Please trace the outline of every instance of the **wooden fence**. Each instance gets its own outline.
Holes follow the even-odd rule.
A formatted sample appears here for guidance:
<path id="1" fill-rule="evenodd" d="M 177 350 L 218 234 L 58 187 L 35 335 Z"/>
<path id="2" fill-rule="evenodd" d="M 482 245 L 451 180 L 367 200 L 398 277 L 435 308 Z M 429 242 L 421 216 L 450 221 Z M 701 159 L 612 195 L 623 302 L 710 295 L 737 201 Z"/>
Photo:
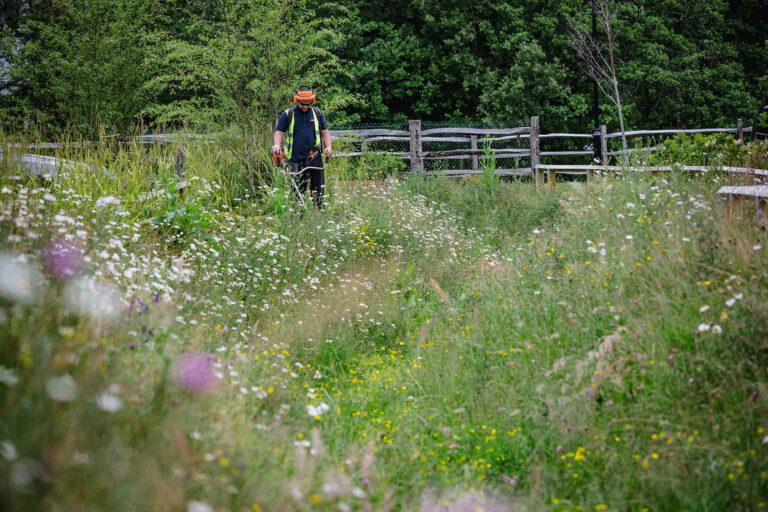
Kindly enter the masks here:
<path id="1" fill-rule="evenodd" d="M 542 157 L 559 158 L 574 158 L 593 157 L 592 150 L 570 151 L 543 151 L 540 144 L 545 140 L 570 139 L 593 139 L 592 134 L 567 133 L 540 133 L 539 116 L 530 118 L 530 126 L 511 128 L 435 128 L 423 130 L 421 120 L 410 120 L 408 131 L 384 129 L 354 130 L 331 130 L 331 138 L 360 146 L 359 150 L 336 152 L 339 157 L 359 157 L 366 154 L 389 152 L 371 150 L 368 146 L 379 143 L 407 143 L 409 151 L 393 153 L 409 162 L 410 170 L 426 175 L 462 176 L 482 173 L 482 159 L 486 151 L 498 160 L 526 158 L 531 166 L 523 167 L 496 168 L 496 174 L 504 176 L 527 176 L 533 178 L 538 186 L 543 186 L 546 180 L 553 187 L 558 174 L 570 174 L 585 175 L 589 181 L 595 171 L 608 171 L 621 168 L 608 166 L 608 157 L 621 155 L 622 151 L 608 151 L 608 140 L 621 137 L 621 133 L 608 133 L 604 125 L 600 127 L 602 162 L 586 165 L 541 164 Z M 728 133 L 743 141 L 744 134 L 752 131 L 752 127 L 744 127 L 740 118 L 734 128 L 680 129 L 634 131 L 624 132 L 627 138 L 666 136 L 680 134 L 697 134 Z M 59 169 L 71 163 L 39 155 L 16 155 L 21 157 L 20 164 L 33 174 L 54 177 Z M 425 170 L 425 161 L 443 161 L 445 165 L 470 159 L 469 168 L 442 169 L 438 171 Z M 174 134 L 158 134 L 129 139 L 144 144 L 175 142 L 178 136 Z M 425 151 L 424 146 L 431 143 L 460 144 L 468 147 Z M 721 168 L 722 172 L 751 173 L 768 177 L 768 170 Z M 52 143 L 38 143 L 28 146 L 43 149 L 57 149 L 59 144 Z M 183 168 L 183 146 L 176 163 L 177 175 L 182 175 L 179 168 Z M 646 169 L 652 171 L 672 170 L 670 166 Z M 647 147 L 628 151 L 655 151 L 656 147 Z M 706 169 L 697 167 L 682 167 L 688 171 L 702 171 Z M 205 138 L 201 135 L 186 134 L 183 137 Z"/>
<path id="2" fill-rule="evenodd" d="M 602 160 L 599 164 L 583 165 L 557 165 L 540 163 L 543 157 L 567 158 L 592 157 L 594 152 L 590 150 L 572 151 L 541 151 L 541 141 L 548 139 L 593 139 L 592 134 L 567 133 L 540 133 L 540 123 L 538 115 L 530 118 L 530 126 L 514 128 L 483 129 L 479 128 L 439 128 L 423 130 L 421 120 L 410 120 L 408 131 L 376 129 L 366 130 L 331 130 L 332 138 L 359 144 L 359 151 L 337 152 L 338 156 L 356 157 L 376 152 L 368 149 L 369 144 L 380 142 L 409 143 L 409 151 L 394 154 L 409 162 L 411 171 L 427 175 L 462 176 L 482 173 L 480 158 L 487 152 L 482 146 L 486 143 L 502 143 L 515 141 L 517 147 L 489 148 L 496 160 L 522 157 L 530 159 L 530 167 L 498 168 L 495 172 L 500 175 L 533 177 L 538 186 L 543 185 L 545 180 L 554 185 L 557 174 L 571 174 L 586 175 L 589 181 L 594 171 L 607 171 L 621 168 L 608 166 L 609 157 L 622 155 L 622 151 L 608 151 L 608 140 L 622 137 L 621 132 L 607 133 L 605 125 L 600 127 Z M 707 134 L 722 133 L 733 134 L 738 140 L 743 140 L 744 134 L 752 131 L 752 127 L 744 127 L 740 118 L 735 128 L 679 129 L 633 131 L 625 132 L 626 138 L 667 136 L 681 134 Z M 454 161 L 471 159 L 471 169 L 425 170 L 425 161 L 432 160 Z M 430 142 L 453 143 L 465 144 L 468 148 L 436 151 L 424 151 L 424 144 Z M 768 171 L 728 168 L 719 169 L 728 172 L 753 172 L 758 175 L 768 175 Z M 699 167 L 684 166 L 683 170 L 694 172 L 705 170 Z M 653 167 L 651 171 L 671 171 L 672 167 Z M 646 147 L 627 151 L 655 151 L 656 147 Z M 527 142 L 527 148 L 520 148 L 521 142 Z"/>

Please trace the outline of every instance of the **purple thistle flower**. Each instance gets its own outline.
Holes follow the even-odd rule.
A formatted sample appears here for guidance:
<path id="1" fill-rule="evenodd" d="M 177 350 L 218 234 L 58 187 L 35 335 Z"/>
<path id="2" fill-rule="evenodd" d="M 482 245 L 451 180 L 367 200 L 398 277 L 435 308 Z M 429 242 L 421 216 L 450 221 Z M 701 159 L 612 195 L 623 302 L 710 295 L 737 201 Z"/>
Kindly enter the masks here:
<path id="1" fill-rule="evenodd" d="M 516 476 L 511 477 L 503 474 L 501 478 L 504 483 L 511 485 L 515 485 L 517 481 L 516 480 Z"/>
<path id="2" fill-rule="evenodd" d="M 80 250 L 76 247 L 68 243 L 61 240 L 54 240 L 43 250 L 43 258 L 46 269 L 53 275 L 57 277 L 71 277 L 78 273 L 82 266 L 82 255 Z"/>
<path id="3" fill-rule="evenodd" d="M 216 377 L 214 373 L 213 360 L 208 356 L 200 354 L 189 354 L 179 358 L 176 362 L 174 376 L 176 383 L 188 391 L 196 393 L 200 393 L 208 391 L 216 385 L 217 381 Z"/>

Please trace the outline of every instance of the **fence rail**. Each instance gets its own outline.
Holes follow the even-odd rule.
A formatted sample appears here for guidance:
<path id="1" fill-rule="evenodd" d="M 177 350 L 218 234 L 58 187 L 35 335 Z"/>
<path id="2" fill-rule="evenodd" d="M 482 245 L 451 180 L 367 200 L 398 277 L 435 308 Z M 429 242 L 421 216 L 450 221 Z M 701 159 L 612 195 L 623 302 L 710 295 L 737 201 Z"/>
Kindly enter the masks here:
<path id="1" fill-rule="evenodd" d="M 411 171 L 433 176 L 460 176 L 480 174 L 486 158 L 494 157 L 496 173 L 503 176 L 531 176 L 538 185 L 543 185 L 545 174 L 553 184 L 557 174 L 586 174 L 589 179 L 594 171 L 617 169 L 608 165 L 608 157 L 621 155 L 623 151 L 608 151 L 608 140 L 622 137 L 620 132 L 608 133 L 605 126 L 600 127 L 601 165 L 559 165 L 541 164 L 541 158 L 585 158 L 594 156 L 593 150 L 541 150 L 541 140 L 593 139 L 593 134 L 571 133 L 540 133 L 539 117 L 535 116 L 530 119 L 530 126 L 503 128 L 446 127 L 423 129 L 421 120 L 409 120 L 408 130 L 384 129 L 330 130 L 332 139 L 345 142 L 350 147 L 335 154 L 342 157 L 356 157 L 380 153 L 392 154 L 408 162 Z M 652 137 L 682 134 L 706 134 L 721 133 L 732 134 L 742 140 L 745 133 L 752 133 L 753 127 L 744 127 L 740 118 L 735 128 L 641 130 L 625 132 L 626 137 Z M 58 168 L 70 163 L 36 155 L 23 155 L 21 163 L 34 174 L 55 175 Z M 205 135 L 186 134 L 158 134 L 127 138 L 118 138 L 119 142 L 137 142 L 141 144 L 173 143 L 182 138 L 205 138 Z M 45 149 L 59 149 L 61 144 L 44 142 L 24 146 L 24 148 Z M 656 146 L 634 148 L 627 151 L 656 151 Z M 768 176 L 768 171 L 752 170 L 755 175 Z M 700 168 L 685 166 L 677 168 L 687 171 L 694 171 Z M 744 172 L 731 168 L 722 168 L 726 172 Z M 7 144 L 9 148 L 22 148 L 20 144 Z M 390 147 L 387 151 L 374 149 L 383 145 Z M 670 170 L 671 168 L 656 167 L 647 170 Z M 391 150 L 399 145 L 401 150 Z"/>
<path id="2" fill-rule="evenodd" d="M 529 126 L 510 128 L 436 128 L 423 130 L 420 120 L 409 120 L 409 130 L 331 130 L 332 138 L 361 146 L 359 150 L 342 151 L 337 155 L 352 157 L 378 153 L 388 153 L 396 155 L 409 162 L 410 170 L 426 175 L 461 176 L 481 173 L 482 159 L 490 156 L 503 161 L 515 160 L 515 164 L 519 164 L 522 158 L 527 165 L 500 165 L 496 172 L 500 175 L 519 176 L 530 175 L 542 186 L 544 171 L 554 179 L 555 174 L 584 174 L 584 167 L 541 165 L 541 158 L 584 158 L 593 157 L 594 151 L 586 148 L 582 150 L 541 150 L 541 140 L 572 139 L 587 139 L 593 142 L 593 134 L 571 133 L 540 133 L 539 117 L 532 117 Z M 741 140 L 753 127 L 744 127 L 740 118 L 735 128 L 670 129 L 656 130 L 640 130 L 625 132 L 625 136 L 630 138 L 667 136 L 681 134 L 706 134 L 721 133 L 732 134 Z M 608 157 L 623 155 L 622 151 L 608 151 L 608 141 L 622 136 L 621 132 L 607 133 L 606 126 L 600 126 L 601 169 L 610 169 Z M 370 149 L 375 143 L 387 143 L 408 144 L 408 151 L 378 151 Z M 470 160 L 469 168 L 427 169 L 424 162 L 441 162 L 443 167 Z M 656 146 L 628 149 L 630 153 L 641 151 L 656 151 Z M 457 149 L 445 145 L 464 145 Z M 429 149 L 439 144 L 441 148 Z"/>

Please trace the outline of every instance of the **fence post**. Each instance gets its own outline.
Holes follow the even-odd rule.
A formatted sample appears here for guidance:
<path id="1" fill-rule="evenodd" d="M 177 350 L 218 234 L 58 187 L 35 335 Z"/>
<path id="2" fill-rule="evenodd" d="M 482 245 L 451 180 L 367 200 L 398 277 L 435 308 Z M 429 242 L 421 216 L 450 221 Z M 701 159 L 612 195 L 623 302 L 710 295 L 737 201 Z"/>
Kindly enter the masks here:
<path id="1" fill-rule="evenodd" d="M 411 167 L 411 171 L 416 171 L 423 173 L 424 169 L 424 165 L 422 157 L 421 124 L 421 120 L 409 120 L 410 144 Z"/>
<path id="2" fill-rule="evenodd" d="M 601 150 L 602 160 L 602 165 L 607 167 L 608 163 L 608 158 L 607 129 L 606 125 L 600 125 Z"/>
<path id="3" fill-rule="evenodd" d="M 543 172 L 537 172 L 537 167 L 540 163 L 539 130 L 540 132 L 539 119 L 538 115 L 530 118 L 530 162 L 532 175 L 536 181 L 537 187 L 542 187 L 544 184 L 544 177 Z"/>
<path id="4" fill-rule="evenodd" d="M 737 118 L 737 140 L 744 142 L 743 141 L 743 120 L 739 118 L 738 120 Z"/>
<path id="5" fill-rule="evenodd" d="M 474 151 L 478 149 L 478 135 L 470 135 L 470 146 L 473 151 L 472 155 L 472 170 L 479 170 L 479 157 Z"/>

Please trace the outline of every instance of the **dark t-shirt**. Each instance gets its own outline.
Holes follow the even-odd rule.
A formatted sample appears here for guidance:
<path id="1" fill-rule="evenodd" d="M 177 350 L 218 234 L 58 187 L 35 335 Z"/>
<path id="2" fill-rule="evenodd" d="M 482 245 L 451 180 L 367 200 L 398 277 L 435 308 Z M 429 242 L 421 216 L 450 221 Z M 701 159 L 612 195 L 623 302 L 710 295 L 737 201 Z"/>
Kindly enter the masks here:
<path id="1" fill-rule="evenodd" d="M 317 109 L 311 108 L 305 113 L 296 107 L 292 108 L 294 119 L 294 139 L 291 160 L 296 162 L 304 160 L 315 146 L 314 123 L 314 116 Z M 284 111 L 279 118 L 276 131 L 288 132 L 289 122 L 288 117 Z M 328 130 L 324 115 L 320 113 L 318 121 L 320 130 Z"/>

